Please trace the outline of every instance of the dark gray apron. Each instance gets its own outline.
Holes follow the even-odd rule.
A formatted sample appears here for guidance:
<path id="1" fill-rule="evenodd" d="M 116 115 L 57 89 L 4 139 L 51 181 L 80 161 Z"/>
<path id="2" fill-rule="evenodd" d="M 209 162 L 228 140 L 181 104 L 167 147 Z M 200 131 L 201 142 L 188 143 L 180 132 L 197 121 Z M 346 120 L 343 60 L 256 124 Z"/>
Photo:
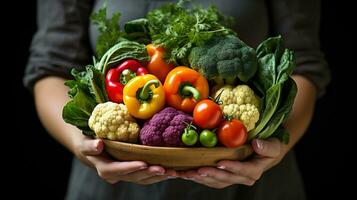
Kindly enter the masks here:
<path id="1" fill-rule="evenodd" d="M 222 189 L 215 189 L 204 186 L 191 181 L 180 179 L 171 179 L 156 184 L 148 185 L 142 185 L 124 182 L 120 182 L 114 185 L 108 183 L 99 178 L 96 171 L 84 165 L 78 160 L 74 158 L 72 166 L 73 168 L 70 178 L 66 199 L 69 200 L 134 200 L 138 199 L 153 200 L 184 200 L 188 199 L 207 200 L 211 199 L 218 200 L 231 200 L 235 199 L 244 200 L 305 200 L 304 188 L 298 167 L 293 152 L 289 152 L 286 156 L 280 163 L 268 171 L 264 173 L 262 177 L 256 182 L 254 186 L 250 187 L 242 185 L 235 185 Z"/>

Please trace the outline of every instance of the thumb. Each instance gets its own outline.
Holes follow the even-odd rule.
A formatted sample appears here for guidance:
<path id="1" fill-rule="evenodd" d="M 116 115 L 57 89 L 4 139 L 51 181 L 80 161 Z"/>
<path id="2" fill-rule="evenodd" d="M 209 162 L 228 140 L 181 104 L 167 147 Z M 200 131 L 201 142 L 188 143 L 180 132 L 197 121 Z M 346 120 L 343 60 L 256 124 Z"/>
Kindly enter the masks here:
<path id="1" fill-rule="evenodd" d="M 281 142 L 276 138 L 272 138 L 267 140 L 258 139 L 254 139 L 252 142 L 252 146 L 254 151 L 259 155 L 265 157 L 276 157 L 280 155 L 281 147 Z"/>
<path id="2" fill-rule="evenodd" d="M 80 146 L 80 151 L 85 155 L 89 156 L 98 155 L 103 151 L 104 145 L 103 141 L 99 139 L 92 139 L 85 137 L 87 138 L 84 138 Z"/>

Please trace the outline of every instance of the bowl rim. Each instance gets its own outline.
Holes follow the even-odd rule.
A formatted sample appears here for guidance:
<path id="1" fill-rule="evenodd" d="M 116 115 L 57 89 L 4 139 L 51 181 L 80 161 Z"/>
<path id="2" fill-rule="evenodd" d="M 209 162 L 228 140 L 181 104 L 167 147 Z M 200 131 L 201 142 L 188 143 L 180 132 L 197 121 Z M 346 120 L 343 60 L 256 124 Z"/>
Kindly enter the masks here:
<path id="1" fill-rule="evenodd" d="M 103 139 L 104 143 L 106 144 L 108 143 L 113 144 L 120 145 L 124 147 L 140 149 L 146 150 L 144 149 L 159 150 L 174 150 L 178 151 L 195 150 L 199 151 L 203 150 L 207 151 L 208 150 L 215 150 L 213 151 L 221 150 L 232 151 L 243 148 L 252 148 L 251 145 L 247 144 L 244 144 L 238 147 L 236 147 L 232 148 L 223 146 L 207 147 L 201 147 L 203 146 L 197 147 L 184 147 L 186 146 L 180 147 L 171 147 L 153 146 L 145 145 L 132 143 L 117 141 L 107 139 Z"/>

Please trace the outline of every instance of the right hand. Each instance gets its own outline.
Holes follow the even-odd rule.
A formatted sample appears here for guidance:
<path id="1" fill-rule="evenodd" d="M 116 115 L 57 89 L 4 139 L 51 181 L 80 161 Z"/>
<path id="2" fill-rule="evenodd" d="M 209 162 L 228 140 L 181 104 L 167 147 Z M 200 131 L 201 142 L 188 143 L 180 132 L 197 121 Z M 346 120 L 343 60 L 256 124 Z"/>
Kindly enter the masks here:
<path id="1" fill-rule="evenodd" d="M 83 136 L 76 144 L 74 149 L 74 153 L 79 160 L 91 167 L 96 169 L 99 176 L 106 181 L 112 184 L 122 181 L 132 182 L 140 184 L 151 184 L 166 180 L 177 176 L 177 172 L 171 169 L 166 169 L 160 166 L 150 166 L 146 163 L 141 161 L 129 161 L 123 162 L 119 161 L 115 161 L 111 159 L 103 152 L 104 144 L 102 140 L 98 139 L 93 139 L 89 137 Z"/>

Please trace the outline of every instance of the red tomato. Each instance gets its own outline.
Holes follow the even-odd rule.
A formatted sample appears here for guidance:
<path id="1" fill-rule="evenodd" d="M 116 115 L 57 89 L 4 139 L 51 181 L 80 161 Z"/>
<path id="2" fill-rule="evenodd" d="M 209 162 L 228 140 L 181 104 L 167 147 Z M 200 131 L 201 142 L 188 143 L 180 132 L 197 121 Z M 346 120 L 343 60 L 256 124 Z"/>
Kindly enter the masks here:
<path id="1" fill-rule="evenodd" d="M 231 121 L 225 121 L 221 123 L 218 129 L 217 136 L 218 134 L 218 139 L 220 143 L 227 147 L 233 148 L 238 147 L 244 144 L 247 140 L 248 136 L 246 128 L 242 122 L 236 119 L 232 119 Z"/>
<path id="2" fill-rule="evenodd" d="M 214 102 L 210 100 L 206 99 L 205 99 L 196 104 L 196 105 L 193 112 L 193 120 L 195 124 L 204 129 L 212 129 L 217 127 L 220 123 L 223 117 L 223 113 L 220 107 Z"/>

